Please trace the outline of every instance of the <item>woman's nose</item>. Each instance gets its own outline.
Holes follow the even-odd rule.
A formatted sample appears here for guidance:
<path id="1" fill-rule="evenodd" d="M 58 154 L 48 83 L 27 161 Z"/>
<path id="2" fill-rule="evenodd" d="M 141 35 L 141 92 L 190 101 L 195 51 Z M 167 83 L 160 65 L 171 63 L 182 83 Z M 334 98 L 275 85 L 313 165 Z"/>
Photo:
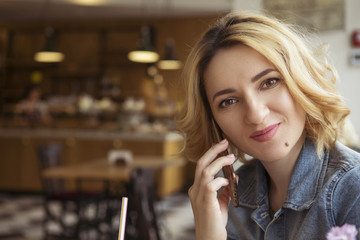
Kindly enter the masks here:
<path id="1" fill-rule="evenodd" d="M 269 108 L 268 108 L 266 103 L 260 99 L 258 99 L 255 97 L 251 97 L 247 100 L 246 101 L 246 112 L 245 119 L 246 123 L 251 124 L 262 124 L 265 118 L 268 114 L 269 112 Z"/>

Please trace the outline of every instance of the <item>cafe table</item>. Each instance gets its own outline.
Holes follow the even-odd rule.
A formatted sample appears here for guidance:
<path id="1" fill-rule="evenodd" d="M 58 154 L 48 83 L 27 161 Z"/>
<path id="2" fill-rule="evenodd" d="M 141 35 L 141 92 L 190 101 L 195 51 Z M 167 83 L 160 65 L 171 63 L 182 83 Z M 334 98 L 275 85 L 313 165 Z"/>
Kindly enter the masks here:
<path id="1" fill-rule="evenodd" d="M 139 191 L 134 189 L 138 184 L 134 184 L 131 182 L 133 173 L 140 169 L 148 171 L 162 169 L 170 167 L 176 167 L 185 165 L 186 163 L 185 159 L 181 157 L 177 158 L 168 158 L 156 156 L 134 156 L 132 162 L 126 165 L 124 164 L 118 165 L 114 164 L 110 164 L 106 158 L 95 159 L 85 162 L 77 164 L 61 166 L 43 170 L 42 173 L 43 178 L 48 179 L 53 179 L 74 180 L 78 181 L 85 180 L 90 180 L 110 182 L 117 182 L 130 183 L 133 192 Z M 151 225 L 159 239 L 159 231 L 155 220 L 157 215 L 154 209 L 153 201 L 140 196 L 132 199 L 131 202 L 134 209 L 138 209 L 144 206 L 144 204 L 148 204 L 147 209 L 150 209 L 153 216 L 149 221 L 152 221 Z M 135 227 L 140 229 L 145 226 L 151 226 L 145 222 L 137 222 Z M 141 234 L 145 234 L 152 231 L 150 227 L 143 229 Z M 145 218 L 144 212 L 141 208 L 138 213 L 141 219 Z M 148 185 L 143 181 L 141 185 Z M 150 196 L 148 191 L 146 197 Z M 110 197 L 107 201 L 114 198 Z M 121 199 L 117 197 L 116 199 Z"/>

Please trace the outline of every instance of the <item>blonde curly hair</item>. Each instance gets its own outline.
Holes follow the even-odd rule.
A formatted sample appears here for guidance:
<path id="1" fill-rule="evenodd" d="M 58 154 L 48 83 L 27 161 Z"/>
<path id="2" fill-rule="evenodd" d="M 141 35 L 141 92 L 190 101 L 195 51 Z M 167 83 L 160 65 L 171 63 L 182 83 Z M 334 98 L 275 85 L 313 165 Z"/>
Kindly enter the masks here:
<path id="1" fill-rule="evenodd" d="M 204 70 L 218 50 L 239 44 L 248 46 L 260 53 L 273 64 L 282 75 L 291 95 L 301 106 L 307 114 L 305 126 L 307 137 L 311 138 L 317 145 L 317 152 L 320 157 L 325 149 L 330 149 L 335 142 L 343 121 L 350 112 L 337 92 L 336 85 L 337 75 L 335 71 L 327 62 L 324 53 L 310 51 L 305 34 L 302 34 L 292 26 L 271 17 L 255 13 L 230 13 L 219 20 L 206 32 L 189 54 L 184 70 L 185 99 L 181 110 L 176 118 L 177 128 L 184 135 L 185 141 L 184 155 L 191 160 L 197 160 L 218 140 L 217 131 L 206 96 L 203 81 Z M 244 161 L 244 153 L 238 152 L 235 146 L 231 146 L 232 150 Z"/>

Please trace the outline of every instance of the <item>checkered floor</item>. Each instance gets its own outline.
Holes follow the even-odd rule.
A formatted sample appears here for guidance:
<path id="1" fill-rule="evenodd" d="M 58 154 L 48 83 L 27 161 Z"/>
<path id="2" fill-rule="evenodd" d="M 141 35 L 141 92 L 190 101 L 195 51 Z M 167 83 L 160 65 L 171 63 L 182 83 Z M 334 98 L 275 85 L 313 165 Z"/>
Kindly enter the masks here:
<path id="1" fill-rule="evenodd" d="M 0 193 L 0 239 L 17 240 L 28 239 L 35 240 L 39 240 L 43 238 L 42 227 L 42 220 L 45 215 L 42 206 L 43 201 L 41 196 L 37 195 L 19 195 Z M 193 216 L 190 203 L 188 197 L 185 193 L 179 193 L 161 200 L 158 202 L 156 207 L 159 214 L 159 223 L 162 239 L 181 240 L 190 240 L 195 239 L 194 224 Z"/>

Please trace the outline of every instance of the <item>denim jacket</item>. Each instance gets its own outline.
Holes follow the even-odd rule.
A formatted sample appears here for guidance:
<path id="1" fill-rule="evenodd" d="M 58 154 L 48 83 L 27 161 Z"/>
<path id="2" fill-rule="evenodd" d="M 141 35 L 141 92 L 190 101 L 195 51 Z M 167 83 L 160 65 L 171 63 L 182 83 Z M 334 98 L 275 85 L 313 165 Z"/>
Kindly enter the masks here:
<path id="1" fill-rule="evenodd" d="M 241 166 L 237 172 L 239 179 L 239 197 L 240 205 L 237 209 L 230 204 L 229 214 L 227 227 L 228 239 L 275 239 L 298 240 L 325 239 L 328 231 L 334 226 L 341 226 L 346 223 L 360 227 L 360 154 L 346 147 L 340 143 L 336 143 L 335 147 L 330 151 L 324 153 L 322 159 L 317 158 L 316 147 L 311 140 L 306 139 L 295 166 L 288 188 L 287 197 L 282 207 L 275 213 L 273 219 L 269 214 L 268 183 L 268 176 L 262 165 L 257 159 Z"/>

